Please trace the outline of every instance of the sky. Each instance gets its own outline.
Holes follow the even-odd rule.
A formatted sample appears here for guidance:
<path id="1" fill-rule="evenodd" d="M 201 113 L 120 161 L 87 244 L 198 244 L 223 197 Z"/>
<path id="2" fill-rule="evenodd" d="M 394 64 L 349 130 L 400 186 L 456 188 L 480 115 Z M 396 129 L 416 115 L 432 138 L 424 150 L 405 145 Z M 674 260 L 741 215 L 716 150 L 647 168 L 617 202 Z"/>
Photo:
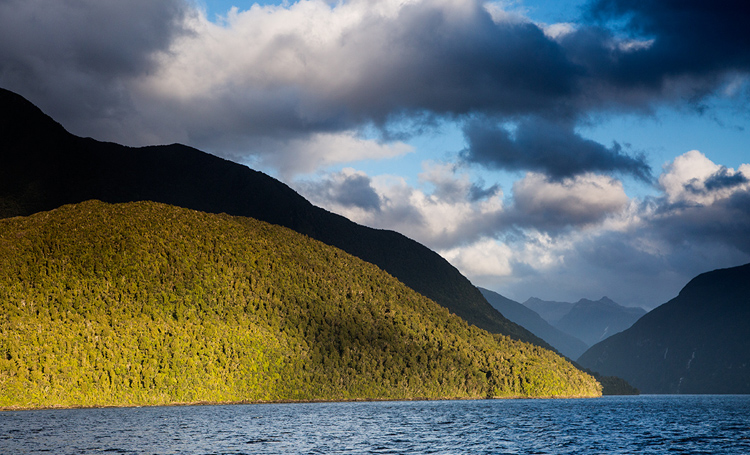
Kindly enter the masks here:
<path id="1" fill-rule="evenodd" d="M 180 142 L 249 166 L 282 180 L 315 204 L 369 226 L 398 231 L 437 251 L 474 283 L 521 302 L 531 297 L 562 301 L 607 296 L 624 305 L 652 308 L 672 299 L 689 280 L 704 271 L 750 263 L 750 37 L 743 8 L 736 0 L 582 0 L 578 1 L 386 0 L 219 1 L 205 0 L 0 0 L 0 86 L 25 96 L 74 134 L 134 146 Z"/>

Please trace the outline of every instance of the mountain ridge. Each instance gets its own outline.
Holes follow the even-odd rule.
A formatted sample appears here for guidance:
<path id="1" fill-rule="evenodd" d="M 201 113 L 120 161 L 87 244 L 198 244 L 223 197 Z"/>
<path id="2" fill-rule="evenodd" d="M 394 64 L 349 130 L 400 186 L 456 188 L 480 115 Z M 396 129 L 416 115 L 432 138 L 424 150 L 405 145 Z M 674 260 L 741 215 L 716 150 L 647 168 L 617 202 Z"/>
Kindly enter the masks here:
<path id="1" fill-rule="evenodd" d="M 530 297 L 524 302 L 522 304 L 538 314 L 546 321 L 553 326 L 574 306 L 574 303 L 568 302 L 548 301 L 535 297 Z"/>
<path id="2" fill-rule="evenodd" d="M 638 319 L 646 313 L 644 309 L 637 307 L 626 307 L 605 296 L 596 301 L 583 298 L 574 303 L 569 302 L 546 301 L 533 297 L 528 299 L 523 305 L 535 311 L 557 329 L 584 342 L 589 347 L 616 333 L 628 328 Z"/>
<path id="3" fill-rule="evenodd" d="M 207 212 L 246 216 L 287 227 L 345 251 L 382 268 L 418 292 L 430 298 L 471 323 L 491 332 L 504 334 L 545 347 L 549 345 L 525 329 L 513 323 L 496 311 L 460 272 L 432 250 L 396 232 L 364 227 L 313 205 L 282 182 L 247 167 L 180 144 L 135 148 L 74 136 L 20 95 L 0 88 L 0 218 L 25 215 L 52 209 L 61 205 L 95 199 L 113 203 L 150 200 Z"/>

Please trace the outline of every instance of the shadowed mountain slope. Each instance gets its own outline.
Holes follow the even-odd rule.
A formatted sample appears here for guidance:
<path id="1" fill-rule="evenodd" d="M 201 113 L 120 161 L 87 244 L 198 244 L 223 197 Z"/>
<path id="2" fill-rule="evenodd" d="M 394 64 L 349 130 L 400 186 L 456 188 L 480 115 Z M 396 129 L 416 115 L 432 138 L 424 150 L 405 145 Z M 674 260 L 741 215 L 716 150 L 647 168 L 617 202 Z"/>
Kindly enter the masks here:
<path id="1" fill-rule="evenodd" d="M 538 314 L 529 308 L 521 304 L 490 290 L 484 289 L 480 287 L 480 291 L 490 304 L 510 320 L 522 326 L 547 342 L 559 352 L 567 357 L 571 359 L 576 359 L 589 347 L 584 342 L 555 328 L 546 321 Z"/>
<path id="2" fill-rule="evenodd" d="M 430 249 L 396 232 L 365 227 L 313 205 L 286 185 L 262 173 L 180 144 L 134 148 L 74 136 L 22 97 L 0 88 L 0 217 L 22 216 L 85 200 L 96 199 L 111 203 L 149 200 L 207 212 L 246 216 L 287 227 L 345 251 L 382 268 L 416 291 L 430 298 L 470 323 L 494 333 L 499 333 L 547 347 L 546 343 L 523 328 L 509 321 L 487 303 L 480 293 L 459 271 Z"/>
<path id="3" fill-rule="evenodd" d="M 690 281 L 675 298 L 648 313 L 637 321 L 632 327 L 593 346 L 579 358 L 578 363 L 604 375 L 614 375 L 622 377 L 645 393 L 725 393 L 750 394 L 750 290 L 750 263 L 743 266 L 718 270 L 702 274 Z"/>

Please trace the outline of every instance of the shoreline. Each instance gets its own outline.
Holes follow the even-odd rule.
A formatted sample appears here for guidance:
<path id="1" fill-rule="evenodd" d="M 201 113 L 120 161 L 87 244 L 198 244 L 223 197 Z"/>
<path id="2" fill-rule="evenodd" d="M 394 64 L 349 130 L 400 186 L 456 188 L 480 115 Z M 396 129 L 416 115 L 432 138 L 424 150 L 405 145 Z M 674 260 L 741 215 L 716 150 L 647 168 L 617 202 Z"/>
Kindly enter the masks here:
<path id="1" fill-rule="evenodd" d="M 50 410 L 93 409 L 124 408 L 182 407 L 197 406 L 221 406 L 244 405 L 285 404 L 343 403 L 386 402 L 448 401 L 510 400 L 530 399 L 534 400 L 543 399 L 591 399 L 600 398 L 603 396 L 532 396 L 514 395 L 516 396 L 484 397 L 454 397 L 432 398 L 421 397 L 411 398 L 363 398 L 341 399 L 273 400 L 206 401 L 178 402 L 155 404 L 92 405 L 61 405 L 39 406 L 0 406 L 0 412 Z"/>

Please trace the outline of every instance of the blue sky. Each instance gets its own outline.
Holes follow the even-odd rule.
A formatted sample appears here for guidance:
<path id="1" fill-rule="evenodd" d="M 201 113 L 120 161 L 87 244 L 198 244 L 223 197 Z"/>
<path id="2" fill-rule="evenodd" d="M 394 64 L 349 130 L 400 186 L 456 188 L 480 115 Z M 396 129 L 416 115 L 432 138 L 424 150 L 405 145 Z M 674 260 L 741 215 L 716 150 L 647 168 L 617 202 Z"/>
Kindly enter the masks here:
<path id="1" fill-rule="evenodd" d="M 749 119 L 750 38 L 736 2 L 603 0 L 580 1 L 378 0 L 247 2 L 196 0 L 133 1 L 83 0 L 75 3 L 39 0 L 0 3 L 0 85 L 28 98 L 75 134 L 132 145 L 182 142 L 279 177 L 316 204 L 372 227 L 397 230 L 438 251 L 475 283 L 522 302 L 532 296 L 553 300 L 609 297 L 623 304 L 653 307 L 675 296 L 691 277 L 708 270 L 750 262 L 750 145 Z"/>

